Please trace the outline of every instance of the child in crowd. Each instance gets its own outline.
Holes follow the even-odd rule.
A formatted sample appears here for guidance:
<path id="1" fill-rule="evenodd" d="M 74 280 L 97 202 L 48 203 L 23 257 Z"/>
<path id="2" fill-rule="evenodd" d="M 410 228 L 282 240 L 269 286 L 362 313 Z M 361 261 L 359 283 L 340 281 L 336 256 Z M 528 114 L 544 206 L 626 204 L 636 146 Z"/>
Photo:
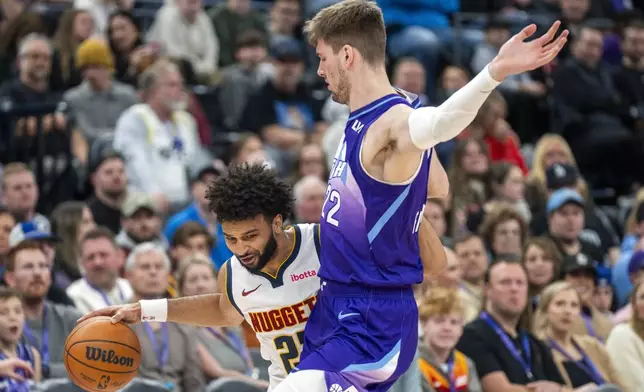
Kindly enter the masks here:
<path id="1" fill-rule="evenodd" d="M 21 299 L 17 292 L 5 287 L 0 287 L 0 390 L 15 392 L 29 391 L 30 384 L 41 380 L 40 362 L 40 355 L 36 349 L 21 341 L 25 319 Z"/>

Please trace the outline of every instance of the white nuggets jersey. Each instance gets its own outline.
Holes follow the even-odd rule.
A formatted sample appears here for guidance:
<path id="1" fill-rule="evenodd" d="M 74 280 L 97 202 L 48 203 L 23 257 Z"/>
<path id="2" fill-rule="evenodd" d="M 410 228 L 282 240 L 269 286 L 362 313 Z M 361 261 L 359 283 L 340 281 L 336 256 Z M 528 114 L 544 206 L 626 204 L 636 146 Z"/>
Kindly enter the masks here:
<path id="1" fill-rule="evenodd" d="M 227 263 L 226 289 L 229 300 L 253 328 L 260 343 L 262 357 L 272 363 L 269 368 L 270 382 L 270 390 L 276 387 L 298 363 L 303 343 L 304 328 L 315 303 L 320 284 L 317 273 L 320 266 L 319 255 L 320 248 L 319 235 L 319 224 L 298 224 L 287 228 L 295 234 L 294 246 L 289 257 L 283 262 L 274 276 L 261 272 L 249 272 L 234 255 Z"/>

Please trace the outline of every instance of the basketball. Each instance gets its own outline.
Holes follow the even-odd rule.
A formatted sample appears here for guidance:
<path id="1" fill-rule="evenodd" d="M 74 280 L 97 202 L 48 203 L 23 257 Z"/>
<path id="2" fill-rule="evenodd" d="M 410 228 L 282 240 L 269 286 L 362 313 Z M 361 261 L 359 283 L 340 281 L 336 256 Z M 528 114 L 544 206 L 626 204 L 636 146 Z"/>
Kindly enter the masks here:
<path id="1" fill-rule="evenodd" d="M 140 343 L 135 333 L 130 327 L 123 323 L 112 324 L 110 317 L 101 316 L 86 320 L 75 327 L 68 336 L 65 344 L 64 359 L 65 366 L 71 380 L 77 385 L 87 391 L 115 391 L 121 389 L 135 377 L 140 363 Z"/>

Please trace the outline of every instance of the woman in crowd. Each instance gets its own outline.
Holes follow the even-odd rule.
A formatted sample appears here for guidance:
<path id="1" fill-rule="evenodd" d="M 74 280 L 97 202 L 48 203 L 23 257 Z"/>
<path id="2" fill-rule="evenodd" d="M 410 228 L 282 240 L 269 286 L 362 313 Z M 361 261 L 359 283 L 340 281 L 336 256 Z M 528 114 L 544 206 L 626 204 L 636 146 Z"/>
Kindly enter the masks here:
<path id="1" fill-rule="evenodd" d="M 72 282 L 83 277 L 79 268 L 80 246 L 80 242 L 85 233 L 96 226 L 91 211 L 83 202 L 73 201 L 70 201 L 59 204 L 52 213 L 52 231 L 61 241 L 56 245 L 54 267 L 55 284 L 59 287 L 64 289 Z"/>
<path id="2" fill-rule="evenodd" d="M 419 347 L 420 356 L 419 363 L 422 376 L 422 392 L 444 392 L 457 391 L 482 392 L 482 388 L 477 374 L 475 364 L 467 357 L 454 348 L 462 335 L 464 323 L 464 308 L 457 290 L 437 287 L 427 291 L 419 307 L 419 312 L 423 333 L 423 339 Z"/>
<path id="3" fill-rule="evenodd" d="M 75 55 L 78 47 L 82 42 L 91 37 L 94 32 L 94 22 L 92 17 L 87 10 L 73 9 L 68 9 L 63 14 L 60 20 L 54 39 L 54 55 L 52 59 L 51 86 L 52 90 L 66 90 L 80 84 L 82 80 L 81 71 L 77 69 L 75 63 Z"/>
<path id="4" fill-rule="evenodd" d="M 329 175 L 329 171 L 326 165 L 326 160 L 324 152 L 322 148 L 319 144 L 310 143 L 304 145 L 299 151 L 295 161 L 295 166 L 293 171 L 294 175 L 291 183 L 293 184 L 297 183 L 300 179 L 308 175 L 312 175 L 317 177 L 326 182 Z"/>
<path id="5" fill-rule="evenodd" d="M 552 240 L 546 237 L 535 237 L 527 240 L 522 253 L 521 261 L 527 272 L 529 288 L 529 294 L 533 307 L 535 311 L 539 301 L 539 297 L 543 289 L 549 284 L 555 281 L 559 276 L 559 271 L 562 257 Z"/>
<path id="6" fill-rule="evenodd" d="M 519 167 L 509 162 L 495 162 L 490 166 L 487 181 L 487 194 L 490 198 L 477 213 L 472 214 L 468 217 L 467 224 L 468 228 L 473 232 L 477 231 L 478 227 L 485 217 L 485 213 L 501 204 L 511 205 L 516 211 L 520 213 L 525 222 L 530 222 L 531 218 L 531 213 L 528 205 L 524 198 L 524 177 Z"/>
<path id="7" fill-rule="evenodd" d="M 479 229 L 480 234 L 493 258 L 499 255 L 516 255 L 517 257 L 521 255 L 523 246 L 528 236 L 528 230 L 527 225 L 520 213 L 515 210 L 513 206 L 505 204 L 499 204 L 486 213 L 484 220 Z"/>
<path id="8" fill-rule="evenodd" d="M 588 335 L 575 336 L 571 333 L 573 324 L 581 315 L 581 299 L 573 286 L 566 282 L 557 282 L 550 285 L 543 290 L 537 310 L 537 316 L 534 320 L 539 320 L 539 324 L 535 325 L 535 334 L 545 341 L 551 349 L 554 360 L 567 386 L 578 391 L 613 391 L 632 392 L 627 388 L 623 387 L 619 375 L 614 368 L 613 363 L 604 346 L 595 338 Z"/>
<path id="9" fill-rule="evenodd" d="M 548 191 L 546 183 L 546 169 L 556 163 L 569 164 L 577 168 L 576 162 L 569 145 L 560 135 L 548 133 L 542 136 L 537 142 L 530 172 L 526 182 L 525 197 L 530 206 L 533 213 L 545 211 L 548 195 Z M 588 187 L 586 183 L 583 179 L 579 179 L 577 189 L 584 199 L 588 199 Z"/>
<path id="10" fill-rule="evenodd" d="M 626 391 L 641 391 L 644 384 L 644 281 L 642 281 L 635 286 L 630 302 L 633 309 L 633 315 L 630 322 L 620 324 L 614 327 L 610 334 L 606 343 L 606 347 L 609 354 L 616 366 L 617 373 L 622 380 Z"/>
<path id="11" fill-rule="evenodd" d="M 199 343 L 198 352 L 204 374 L 210 379 L 214 379 L 222 377 L 237 377 L 258 388 L 258 391 L 265 391 L 268 386 L 268 382 L 258 379 L 258 374 L 242 336 L 240 328 L 209 327 L 200 329 L 198 339 Z M 178 286 L 182 296 L 186 296 L 206 294 L 217 292 L 217 278 L 212 263 L 205 255 L 195 254 L 181 261 L 177 275 Z"/>
<path id="12" fill-rule="evenodd" d="M 108 41 L 114 58 L 115 70 L 115 78 L 120 81 L 136 87 L 137 77 L 142 70 L 153 61 L 157 54 L 152 46 L 145 47 L 140 36 L 140 31 L 138 25 L 133 16 L 130 12 L 121 10 L 113 13 L 109 16 L 107 33 L 108 37 Z"/>
<path id="13" fill-rule="evenodd" d="M 451 196 L 450 217 L 449 221 L 450 231 L 450 237 L 455 238 L 467 233 L 466 220 L 468 215 L 479 210 L 487 199 L 486 190 L 486 183 L 489 167 L 489 157 L 485 143 L 479 139 L 473 138 L 465 138 L 456 144 L 448 173 Z"/>

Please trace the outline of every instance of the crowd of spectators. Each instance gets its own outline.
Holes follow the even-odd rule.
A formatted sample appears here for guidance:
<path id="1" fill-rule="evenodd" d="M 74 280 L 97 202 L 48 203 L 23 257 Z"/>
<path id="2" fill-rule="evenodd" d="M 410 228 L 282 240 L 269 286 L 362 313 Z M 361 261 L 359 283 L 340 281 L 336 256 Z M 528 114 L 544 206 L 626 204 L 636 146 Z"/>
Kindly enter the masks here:
<path id="1" fill-rule="evenodd" d="M 317 58 L 301 32 L 304 21 L 335 0 L 0 0 L 0 377 L 2 390 L 17 391 L 24 376 L 34 388 L 53 388 L 51 382 L 67 378 L 63 360 L 63 341 L 81 314 L 101 307 L 144 299 L 217 292 L 216 271 L 231 255 L 216 217 L 209 213 L 205 193 L 210 181 L 226 174 L 228 165 L 261 161 L 291 182 L 296 200 L 294 223 L 318 223 L 329 171 L 350 110 L 332 101 L 316 71 Z M 571 33 L 568 45 L 552 66 L 506 79 L 485 103 L 474 121 L 459 137 L 435 147 L 451 181 L 448 199 L 428 199 L 424 213 L 443 240 L 449 266 L 439 275 L 417 287 L 420 339 L 417 359 L 393 390 L 404 392 L 481 391 L 640 391 L 644 382 L 644 190 L 644 29 L 643 0 L 380 0 L 388 33 L 387 66 L 394 86 L 421 96 L 424 105 L 440 105 L 485 66 L 509 37 L 530 22 L 544 29 L 558 18 Z M 258 392 L 267 389 L 266 366 L 250 327 L 197 329 L 170 323 L 133 326 L 143 348 L 137 388 L 183 391 L 224 390 L 217 381 L 233 379 Z"/>

